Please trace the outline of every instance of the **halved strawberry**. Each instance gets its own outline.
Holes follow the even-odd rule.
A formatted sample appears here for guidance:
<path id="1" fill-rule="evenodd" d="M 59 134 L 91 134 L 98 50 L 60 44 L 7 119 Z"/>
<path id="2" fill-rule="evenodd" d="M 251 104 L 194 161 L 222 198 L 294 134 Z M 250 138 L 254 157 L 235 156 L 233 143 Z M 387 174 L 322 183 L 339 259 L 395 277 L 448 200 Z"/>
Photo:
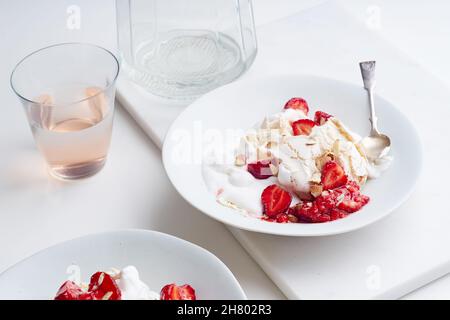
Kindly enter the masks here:
<path id="1" fill-rule="evenodd" d="M 322 111 L 316 111 L 315 113 L 314 120 L 317 125 L 322 125 L 326 122 L 327 122 L 329 118 L 333 117 L 333 116 Z"/>
<path id="2" fill-rule="evenodd" d="M 322 185 L 324 190 L 334 189 L 343 185 L 347 184 L 347 177 L 343 169 L 337 162 L 333 161 L 329 161 L 324 165 L 322 169 L 321 180 Z"/>
<path id="3" fill-rule="evenodd" d="M 104 272 L 95 272 L 91 277 L 89 287 L 89 292 L 91 292 L 95 300 L 121 300 L 121 292 L 116 283 L 114 279 L 108 274 Z"/>
<path id="4" fill-rule="evenodd" d="M 298 97 L 294 97 L 287 101 L 284 107 L 284 109 L 294 109 L 303 111 L 305 114 L 306 115 L 307 115 L 309 111 L 309 107 L 305 99 Z"/>
<path id="5" fill-rule="evenodd" d="M 177 285 L 173 283 L 174 284 L 169 284 L 165 286 L 161 289 L 160 295 L 160 299 L 163 300 L 196 300 L 195 290 L 189 285 L 186 284 L 181 286 L 177 286 Z"/>
<path id="6" fill-rule="evenodd" d="M 273 174 L 270 168 L 270 165 L 271 161 L 269 160 L 265 160 L 261 161 L 257 161 L 256 163 L 248 163 L 247 168 L 248 172 L 252 174 L 256 179 L 266 179 L 272 176 L 273 176 Z"/>
<path id="7" fill-rule="evenodd" d="M 292 126 L 293 132 L 295 136 L 302 135 L 309 135 L 311 132 L 312 128 L 316 125 L 315 122 L 309 119 L 301 119 L 292 123 Z"/>
<path id="8" fill-rule="evenodd" d="M 83 291 L 78 285 L 71 281 L 67 281 L 62 284 L 57 293 L 54 299 L 55 300 L 80 300 L 79 298 L 83 293 Z"/>
<path id="9" fill-rule="evenodd" d="M 263 212 L 269 217 L 276 217 L 278 214 L 286 212 L 291 204 L 292 198 L 289 192 L 286 191 L 277 185 L 273 184 L 265 188 L 261 195 L 261 199 L 263 207 Z"/>

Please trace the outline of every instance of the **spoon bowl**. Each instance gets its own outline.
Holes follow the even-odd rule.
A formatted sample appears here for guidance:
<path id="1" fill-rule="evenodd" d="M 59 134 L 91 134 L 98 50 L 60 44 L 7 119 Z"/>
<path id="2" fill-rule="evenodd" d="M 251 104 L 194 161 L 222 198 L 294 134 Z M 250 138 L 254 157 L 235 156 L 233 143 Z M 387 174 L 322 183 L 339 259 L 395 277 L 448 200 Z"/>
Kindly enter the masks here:
<path id="1" fill-rule="evenodd" d="M 391 144 L 391 141 L 389 137 L 383 134 L 377 134 L 375 135 L 371 135 L 366 137 L 361 140 L 361 144 L 365 151 L 367 157 L 371 160 L 375 160 L 383 157 L 389 153 Z"/>

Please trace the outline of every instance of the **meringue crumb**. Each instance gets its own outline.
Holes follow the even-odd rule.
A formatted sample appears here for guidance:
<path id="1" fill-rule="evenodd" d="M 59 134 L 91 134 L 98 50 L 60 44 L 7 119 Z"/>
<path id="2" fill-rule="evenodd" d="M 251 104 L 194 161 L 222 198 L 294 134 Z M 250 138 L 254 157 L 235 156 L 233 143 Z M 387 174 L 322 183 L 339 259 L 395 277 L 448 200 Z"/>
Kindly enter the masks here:
<path id="1" fill-rule="evenodd" d="M 278 166 L 276 166 L 271 163 L 270 162 L 269 167 L 271 171 L 274 176 L 277 176 L 279 171 Z"/>
<path id="2" fill-rule="evenodd" d="M 322 185 L 318 184 L 311 184 L 310 189 L 310 193 L 315 197 L 321 196 L 323 189 Z"/>

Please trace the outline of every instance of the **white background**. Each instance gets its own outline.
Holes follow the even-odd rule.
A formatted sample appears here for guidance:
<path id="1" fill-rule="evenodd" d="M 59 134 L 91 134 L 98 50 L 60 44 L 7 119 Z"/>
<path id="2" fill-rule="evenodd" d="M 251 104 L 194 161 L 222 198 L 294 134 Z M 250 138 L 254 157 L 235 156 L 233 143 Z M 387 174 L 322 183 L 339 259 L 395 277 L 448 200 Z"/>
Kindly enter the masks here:
<path id="1" fill-rule="evenodd" d="M 191 208 L 173 189 L 162 168 L 160 152 L 122 108 L 117 109 L 112 143 L 108 163 L 102 172 L 92 178 L 77 182 L 65 183 L 48 178 L 43 161 L 36 150 L 20 104 L 9 87 L 9 74 L 20 58 L 37 48 L 58 42 L 77 41 L 93 42 L 115 51 L 116 45 L 114 0 L 78 1 L 42 0 L 38 2 L 30 0 L 0 1 L 0 93 L 3 104 L 0 131 L 0 271 L 40 249 L 68 239 L 94 232 L 126 228 L 154 229 L 175 235 L 200 245 L 214 253 L 227 264 L 251 299 L 285 298 L 241 247 L 225 227 Z M 450 55 L 450 23 L 448 19 L 450 3 L 446 1 L 364 0 L 360 1 L 340 1 L 351 13 L 367 23 L 373 23 L 374 11 L 377 22 L 371 26 L 374 30 L 411 57 L 450 86 L 450 64 L 447 60 Z M 325 2 L 317 0 L 284 0 L 280 1 L 254 0 L 256 24 L 260 25 L 292 14 L 305 8 Z M 444 279 L 417 291 L 410 298 L 450 298 L 450 280 Z M 74 3 L 81 9 L 81 29 L 67 29 L 67 8 Z"/>

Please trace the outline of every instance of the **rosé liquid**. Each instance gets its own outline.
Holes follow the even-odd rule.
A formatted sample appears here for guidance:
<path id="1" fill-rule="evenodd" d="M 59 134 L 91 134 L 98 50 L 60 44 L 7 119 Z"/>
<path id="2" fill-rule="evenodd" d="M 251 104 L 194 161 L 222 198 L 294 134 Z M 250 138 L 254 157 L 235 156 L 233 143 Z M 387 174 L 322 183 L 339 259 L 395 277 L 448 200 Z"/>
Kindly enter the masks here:
<path id="1" fill-rule="evenodd" d="M 108 97 L 97 88 L 84 86 L 76 87 L 72 86 L 67 88 L 61 88 L 52 92 L 47 92 L 36 99 L 42 104 L 29 109 L 29 114 L 32 131 L 37 145 L 45 158 L 52 174 L 62 179 L 76 179 L 90 176 L 96 173 L 104 166 L 111 138 L 113 115 L 113 101 L 109 101 Z M 75 104 L 67 104 L 67 101 L 77 101 L 84 100 Z"/>

